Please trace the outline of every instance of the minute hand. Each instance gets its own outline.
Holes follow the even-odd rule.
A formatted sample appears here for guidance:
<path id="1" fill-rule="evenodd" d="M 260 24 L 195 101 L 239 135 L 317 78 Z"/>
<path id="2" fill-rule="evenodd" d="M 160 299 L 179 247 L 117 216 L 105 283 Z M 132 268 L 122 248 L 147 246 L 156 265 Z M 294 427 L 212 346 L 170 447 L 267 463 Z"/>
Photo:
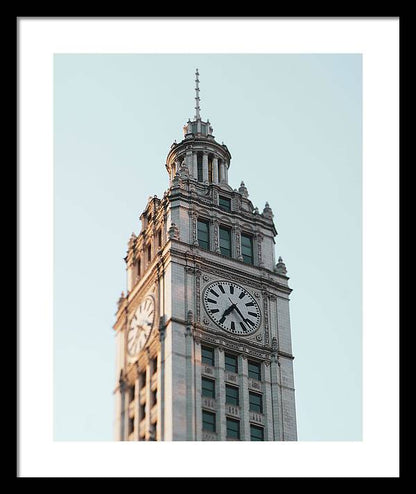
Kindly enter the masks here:
<path id="1" fill-rule="evenodd" d="M 245 323 L 246 321 L 246 319 L 242 314 L 238 308 L 237 304 L 236 306 L 235 304 L 235 308 L 238 313 L 243 320 Z"/>

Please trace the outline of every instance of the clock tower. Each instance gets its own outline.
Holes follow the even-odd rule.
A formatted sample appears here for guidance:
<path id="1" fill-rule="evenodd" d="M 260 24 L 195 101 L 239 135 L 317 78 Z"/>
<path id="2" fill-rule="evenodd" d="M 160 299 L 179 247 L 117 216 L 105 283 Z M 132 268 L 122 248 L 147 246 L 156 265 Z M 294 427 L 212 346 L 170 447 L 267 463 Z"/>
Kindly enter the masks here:
<path id="1" fill-rule="evenodd" d="M 115 396 L 116 400 L 114 430 L 116 440 L 207 441 L 240 440 L 251 441 L 284 441 L 297 440 L 289 303 L 290 289 L 285 265 L 281 257 L 275 260 L 275 228 L 272 210 L 267 202 L 262 211 L 253 205 L 244 182 L 235 190 L 227 183 L 231 155 L 226 145 L 216 141 L 210 122 L 202 120 L 200 113 L 199 74 L 197 69 L 195 83 L 195 116 L 186 123 L 182 141 L 171 145 L 165 164 L 169 177 L 169 186 L 162 198 L 150 197 L 141 216 L 141 231 L 130 236 L 126 258 L 127 290 L 119 299 L 114 327 L 117 347 Z"/>

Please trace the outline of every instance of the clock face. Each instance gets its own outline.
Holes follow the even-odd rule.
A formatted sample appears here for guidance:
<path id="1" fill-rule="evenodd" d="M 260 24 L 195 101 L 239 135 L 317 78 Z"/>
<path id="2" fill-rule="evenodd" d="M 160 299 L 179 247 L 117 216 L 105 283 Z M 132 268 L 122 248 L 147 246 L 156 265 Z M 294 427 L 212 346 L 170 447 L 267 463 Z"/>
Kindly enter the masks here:
<path id="1" fill-rule="evenodd" d="M 222 281 L 216 281 L 207 286 L 204 293 L 203 298 L 205 308 L 210 318 L 225 331 L 238 335 L 248 335 L 253 333 L 260 327 L 261 315 L 259 305 L 250 293 L 244 288 L 234 282 Z"/>
<path id="2" fill-rule="evenodd" d="M 145 297 L 138 307 L 130 323 L 130 327 L 128 332 L 128 336 L 127 348 L 128 354 L 132 357 L 136 356 L 142 349 L 147 341 L 154 324 L 155 314 L 155 303 L 153 297 L 149 295 L 150 296 Z"/>

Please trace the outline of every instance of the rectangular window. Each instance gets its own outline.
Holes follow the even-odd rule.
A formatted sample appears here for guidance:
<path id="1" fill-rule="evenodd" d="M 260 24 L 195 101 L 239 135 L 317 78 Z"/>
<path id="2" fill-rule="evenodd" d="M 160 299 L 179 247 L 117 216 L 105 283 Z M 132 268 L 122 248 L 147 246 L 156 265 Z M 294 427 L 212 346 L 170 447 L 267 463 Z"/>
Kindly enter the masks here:
<path id="1" fill-rule="evenodd" d="M 144 371 L 139 374 L 139 379 L 140 385 L 139 383 L 140 388 L 142 388 L 146 386 L 146 371 Z"/>
<path id="2" fill-rule="evenodd" d="M 213 348 L 203 346 L 201 350 L 202 350 L 202 363 L 205 364 L 212 366 L 214 366 L 215 365 L 214 352 Z"/>
<path id="3" fill-rule="evenodd" d="M 228 228 L 224 227 L 220 227 L 219 230 L 220 244 L 220 248 L 221 254 L 226 256 L 231 257 L 231 230 Z"/>
<path id="4" fill-rule="evenodd" d="M 130 435 L 134 430 L 134 418 L 129 418 L 128 421 L 128 434 Z"/>
<path id="5" fill-rule="evenodd" d="M 140 404 L 139 418 L 140 416 L 141 418 L 142 421 L 144 417 L 145 419 L 146 413 L 146 403 L 142 403 L 144 404 Z"/>
<path id="6" fill-rule="evenodd" d="M 261 381 L 261 364 L 257 362 L 249 361 L 248 362 L 248 377 Z"/>
<path id="7" fill-rule="evenodd" d="M 230 212 L 231 212 L 231 199 L 227 198 L 228 197 L 219 196 L 219 207 L 223 210 Z"/>
<path id="8" fill-rule="evenodd" d="M 202 378 L 202 396 L 203 396 L 216 399 L 215 398 L 215 381 L 210 379 L 204 378 Z"/>
<path id="9" fill-rule="evenodd" d="M 262 395 L 256 393 L 250 392 L 249 393 L 249 410 L 255 412 L 259 413 L 263 413 L 263 410 Z"/>
<path id="10" fill-rule="evenodd" d="M 264 428 L 258 426 L 252 425 L 250 425 L 250 440 L 253 441 L 264 441 Z"/>
<path id="11" fill-rule="evenodd" d="M 137 276 L 140 277 L 141 271 L 141 263 L 140 259 L 138 260 L 137 261 L 137 265 L 136 263 L 137 269 Z"/>
<path id="12" fill-rule="evenodd" d="M 210 412 L 203 410 L 202 413 L 202 429 L 205 431 L 212 432 L 216 432 L 216 418 L 215 413 Z"/>
<path id="13" fill-rule="evenodd" d="M 156 405 L 157 403 L 157 389 L 151 392 L 151 400 L 152 406 Z"/>
<path id="14" fill-rule="evenodd" d="M 129 402 L 133 401 L 135 397 L 135 387 L 134 385 L 129 388 Z"/>
<path id="15" fill-rule="evenodd" d="M 213 167 L 212 158 L 213 157 L 209 156 L 208 163 L 208 180 L 211 184 L 213 180 Z"/>
<path id="16" fill-rule="evenodd" d="M 226 404 L 227 404 L 235 406 L 239 406 L 239 388 L 234 386 L 226 385 Z"/>
<path id="17" fill-rule="evenodd" d="M 240 423 L 238 420 L 230 419 L 232 418 L 227 418 L 226 420 L 226 424 L 227 438 L 239 440 L 240 438 Z"/>
<path id="18" fill-rule="evenodd" d="M 152 372 L 154 375 L 157 371 L 158 364 L 158 360 L 156 356 L 155 358 L 152 359 Z"/>
<path id="19" fill-rule="evenodd" d="M 203 157 L 202 153 L 198 153 L 197 156 L 197 178 L 198 182 L 203 182 Z"/>
<path id="20" fill-rule="evenodd" d="M 150 244 L 147 248 L 147 257 L 148 261 L 151 261 L 151 246 Z"/>
<path id="21" fill-rule="evenodd" d="M 202 220 L 198 220 L 197 223 L 197 235 L 199 246 L 207 250 L 209 250 L 209 223 L 206 221 Z"/>
<path id="22" fill-rule="evenodd" d="M 161 247 L 162 243 L 162 233 L 160 229 L 159 228 L 157 235 L 157 239 L 158 247 Z"/>
<path id="23" fill-rule="evenodd" d="M 226 370 L 234 373 L 238 373 L 238 360 L 236 356 L 225 353 L 225 368 Z"/>
<path id="24" fill-rule="evenodd" d="M 243 259 L 244 262 L 248 264 L 253 264 L 253 237 L 245 234 L 241 234 L 241 252 Z"/>

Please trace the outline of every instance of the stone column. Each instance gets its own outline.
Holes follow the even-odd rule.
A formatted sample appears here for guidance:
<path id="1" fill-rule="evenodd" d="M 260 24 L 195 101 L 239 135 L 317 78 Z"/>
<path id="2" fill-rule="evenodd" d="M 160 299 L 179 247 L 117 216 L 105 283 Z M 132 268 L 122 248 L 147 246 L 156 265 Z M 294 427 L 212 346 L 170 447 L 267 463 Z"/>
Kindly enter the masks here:
<path id="1" fill-rule="evenodd" d="M 192 311 L 188 311 L 188 319 L 185 334 L 186 356 L 186 397 L 187 401 L 186 408 L 186 426 L 187 430 L 186 437 L 187 441 L 192 441 L 194 437 L 194 426 L 193 415 L 194 409 L 192 392 L 194 384 L 193 379 L 193 352 L 192 320 L 193 316 Z"/>
<path id="2" fill-rule="evenodd" d="M 134 427 L 134 437 L 135 441 L 139 441 L 139 432 L 140 422 L 142 418 L 140 416 L 140 375 L 138 363 L 137 362 L 135 370 L 136 371 L 135 382 L 135 395 L 134 399 L 135 404 Z"/>
<path id="3" fill-rule="evenodd" d="M 225 405 L 225 394 L 226 396 L 225 387 L 224 373 L 225 363 L 225 358 L 223 348 L 218 347 L 215 349 L 216 355 L 216 359 L 215 359 L 218 364 L 216 371 L 216 399 L 217 421 L 217 437 L 219 441 L 226 441 L 226 428 Z"/>
<path id="4" fill-rule="evenodd" d="M 241 230 L 239 226 L 235 226 L 234 229 L 234 240 L 233 245 L 234 243 L 235 256 L 239 261 L 243 261 L 243 258 L 241 252 Z"/>
<path id="5" fill-rule="evenodd" d="M 149 355 L 147 355 L 146 374 L 146 413 L 145 432 L 145 436 L 146 440 L 149 440 L 149 435 L 151 428 L 151 407 L 152 409 L 151 400 L 151 368 Z"/>
<path id="6" fill-rule="evenodd" d="M 263 409 L 265 425 L 264 438 L 265 441 L 273 441 L 273 415 L 272 392 L 272 388 L 270 372 L 270 363 L 266 362 L 264 366 L 264 382 L 262 383 L 263 401 Z"/>
<path id="7" fill-rule="evenodd" d="M 277 354 L 272 354 L 272 358 L 270 366 L 271 382 L 272 406 L 272 412 L 274 428 L 273 435 L 273 441 L 279 441 L 283 440 L 283 433 L 282 416 L 280 388 L 279 375 L 279 367 Z"/>
<path id="8" fill-rule="evenodd" d="M 195 380 L 194 385 L 195 413 L 195 441 L 202 441 L 202 416 L 201 393 L 201 343 L 199 338 L 194 338 L 194 358 Z"/>
<path id="9" fill-rule="evenodd" d="M 212 162 L 213 178 L 213 183 L 218 183 L 218 158 L 214 157 Z"/>
<path id="10" fill-rule="evenodd" d="M 192 175 L 195 180 L 199 179 L 198 178 L 198 173 L 197 158 L 197 154 L 195 151 L 192 156 Z"/>
<path id="11" fill-rule="evenodd" d="M 125 385 L 124 381 L 119 380 L 118 401 L 119 415 L 118 419 L 119 423 L 118 432 L 117 431 L 118 437 L 116 438 L 120 441 L 124 441 L 125 421 Z"/>
<path id="12" fill-rule="evenodd" d="M 203 170 L 203 183 L 208 182 L 208 153 L 204 151 L 203 156 L 202 166 Z"/>
<path id="13" fill-rule="evenodd" d="M 219 182 L 222 183 L 224 182 L 225 178 L 225 168 L 224 161 L 222 160 L 220 161 L 219 170 Z"/>
<path id="14" fill-rule="evenodd" d="M 224 182 L 228 184 L 228 167 L 226 161 L 224 164 Z"/>
<path id="15" fill-rule="evenodd" d="M 246 355 L 239 355 L 239 365 L 240 373 L 239 377 L 240 399 L 240 439 L 246 441 L 250 440 L 249 403 L 248 378 L 248 364 Z"/>
<path id="16" fill-rule="evenodd" d="M 214 252 L 220 254 L 221 252 L 220 248 L 219 233 L 219 223 L 217 219 L 213 219 L 211 224 L 212 226 L 212 235 L 213 243 L 212 243 Z"/>
<path id="17" fill-rule="evenodd" d="M 264 238 L 263 234 L 261 233 L 256 233 L 257 247 L 258 267 L 264 267 L 263 257 L 262 250 L 262 242 Z"/>

